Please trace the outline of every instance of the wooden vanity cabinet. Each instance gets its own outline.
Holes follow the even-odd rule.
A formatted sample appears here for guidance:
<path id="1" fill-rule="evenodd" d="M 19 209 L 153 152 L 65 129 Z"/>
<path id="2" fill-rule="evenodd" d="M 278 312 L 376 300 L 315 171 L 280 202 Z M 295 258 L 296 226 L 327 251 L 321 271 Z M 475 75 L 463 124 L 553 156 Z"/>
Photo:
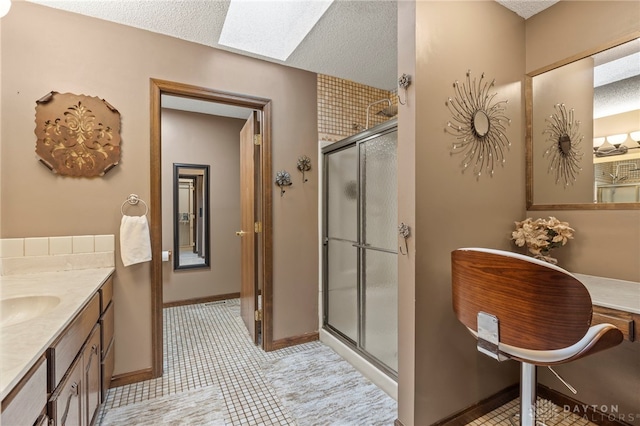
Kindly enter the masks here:
<path id="1" fill-rule="evenodd" d="M 84 379 L 83 400 L 86 408 L 85 425 L 92 425 L 97 412 L 101 401 L 101 393 L 102 389 L 101 382 L 101 334 L 100 332 L 101 328 L 100 324 L 96 324 L 86 344 L 82 353 L 84 372 Z"/>
<path id="2" fill-rule="evenodd" d="M 48 392 L 53 393 L 70 367 L 73 362 L 80 353 L 83 346 L 94 327 L 98 322 L 100 311 L 100 304 L 99 295 L 96 293 L 82 310 L 49 348 L 47 352 L 47 356 L 49 376 L 49 381 Z"/>
<path id="3" fill-rule="evenodd" d="M 47 369 L 46 358 L 42 356 L 12 391 L 5 398 L 2 402 L 0 423 L 6 425 L 32 425 L 39 420 L 46 419 L 46 414 L 45 410 L 47 402 Z"/>
<path id="4" fill-rule="evenodd" d="M 51 394 L 48 405 L 49 426 L 90 426 L 95 423 L 99 407 L 103 401 L 111 379 L 113 361 L 108 352 L 105 352 L 103 342 L 113 347 L 113 309 L 112 296 L 113 282 L 111 276 L 103 285 L 55 342 L 51 346 L 47 352 L 48 370 L 48 389 Z M 105 360 L 111 359 L 111 369 L 105 369 Z"/>
<path id="5" fill-rule="evenodd" d="M 623 334 L 624 339 L 633 342 L 638 341 L 640 337 L 638 329 L 640 325 L 640 314 L 632 313 L 594 305 L 591 325 L 606 323 L 612 324 L 619 328 Z"/>
<path id="6" fill-rule="evenodd" d="M 110 385 L 114 367 L 115 356 L 114 343 L 114 310 L 112 298 L 113 296 L 113 279 L 109 278 L 105 283 L 100 290 L 101 304 L 101 315 L 100 319 L 101 331 L 101 360 L 100 365 L 102 380 L 100 401 L 104 403 Z"/>
<path id="7" fill-rule="evenodd" d="M 78 426 L 85 425 L 83 413 L 84 413 L 84 405 L 82 399 L 83 388 L 84 384 L 83 379 L 83 368 L 82 356 L 78 356 L 75 360 L 64 377 L 60 384 L 52 395 L 49 401 L 48 413 L 50 418 L 53 422 L 53 426 Z"/>

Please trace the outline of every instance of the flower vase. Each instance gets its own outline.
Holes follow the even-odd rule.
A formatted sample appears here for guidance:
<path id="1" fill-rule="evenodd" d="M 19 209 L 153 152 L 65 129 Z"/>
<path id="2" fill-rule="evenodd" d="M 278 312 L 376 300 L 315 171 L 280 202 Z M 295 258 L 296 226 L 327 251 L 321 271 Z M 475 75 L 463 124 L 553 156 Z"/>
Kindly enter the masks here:
<path id="1" fill-rule="evenodd" d="M 556 258 L 550 256 L 550 252 L 551 251 L 547 250 L 545 251 L 541 251 L 540 254 L 535 254 L 534 258 L 547 262 L 556 266 L 558 262 Z"/>

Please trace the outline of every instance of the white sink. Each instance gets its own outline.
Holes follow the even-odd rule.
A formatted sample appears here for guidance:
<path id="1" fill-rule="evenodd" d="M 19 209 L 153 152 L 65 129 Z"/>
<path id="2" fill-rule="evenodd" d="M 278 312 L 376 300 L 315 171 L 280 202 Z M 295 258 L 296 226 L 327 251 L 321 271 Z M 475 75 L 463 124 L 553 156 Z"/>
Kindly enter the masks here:
<path id="1" fill-rule="evenodd" d="M 49 312 L 55 308 L 60 302 L 60 298 L 56 296 L 44 295 L 36 296 L 23 296 L 8 298 L 0 300 L 0 326 L 4 327 L 18 324 L 36 318 Z"/>

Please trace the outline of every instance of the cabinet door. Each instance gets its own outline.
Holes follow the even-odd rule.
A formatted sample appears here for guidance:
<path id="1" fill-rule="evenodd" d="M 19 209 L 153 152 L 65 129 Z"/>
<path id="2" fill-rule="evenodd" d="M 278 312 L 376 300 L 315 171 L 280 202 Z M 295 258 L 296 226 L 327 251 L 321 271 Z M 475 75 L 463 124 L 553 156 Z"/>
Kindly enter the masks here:
<path id="1" fill-rule="evenodd" d="M 2 402 L 0 424 L 9 425 L 26 425 L 33 424 L 44 409 L 47 403 L 47 366 L 45 357 L 41 357 L 22 380 L 16 386 Z"/>
<path id="2" fill-rule="evenodd" d="M 38 419 L 35 424 L 35 426 L 48 426 L 49 424 L 49 418 L 46 414 L 42 414 Z"/>
<path id="3" fill-rule="evenodd" d="M 60 336 L 51 346 L 48 350 L 49 380 L 48 392 L 51 392 L 58 387 L 60 381 L 73 361 L 79 354 L 88 336 L 100 317 L 100 299 L 98 294 L 96 293 L 81 312 L 63 332 Z"/>
<path id="4" fill-rule="evenodd" d="M 114 356 L 115 352 L 114 347 L 114 340 L 113 336 L 114 332 L 114 305 L 112 301 L 102 315 L 100 321 L 102 359 L 102 393 L 101 398 L 103 403 L 106 398 L 107 392 L 110 386 L 114 364 Z"/>
<path id="5" fill-rule="evenodd" d="M 100 333 L 100 325 L 96 324 L 84 348 L 82 357 L 84 365 L 84 381 L 85 385 L 83 399 L 86 407 L 85 411 L 86 415 L 86 425 L 91 425 L 100 403 L 101 397 L 101 366 Z"/>
<path id="6" fill-rule="evenodd" d="M 63 380 L 51 397 L 49 401 L 49 415 L 55 422 L 55 426 L 72 426 L 83 425 L 83 409 L 82 394 L 83 378 L 82 357 L 77 357 Z"/>

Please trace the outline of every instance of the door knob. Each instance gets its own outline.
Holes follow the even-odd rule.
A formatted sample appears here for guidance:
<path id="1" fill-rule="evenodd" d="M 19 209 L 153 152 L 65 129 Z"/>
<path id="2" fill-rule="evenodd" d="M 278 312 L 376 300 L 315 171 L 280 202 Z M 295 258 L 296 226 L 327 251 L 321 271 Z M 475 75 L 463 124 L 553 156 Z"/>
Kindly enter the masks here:
<path id="1" fill-rule="evenodd" d="M 240 230 L 242 231 L 236 231 L 236 235 L 241 237 L 245 235 L 246 233 L 247 232 Z"/>

